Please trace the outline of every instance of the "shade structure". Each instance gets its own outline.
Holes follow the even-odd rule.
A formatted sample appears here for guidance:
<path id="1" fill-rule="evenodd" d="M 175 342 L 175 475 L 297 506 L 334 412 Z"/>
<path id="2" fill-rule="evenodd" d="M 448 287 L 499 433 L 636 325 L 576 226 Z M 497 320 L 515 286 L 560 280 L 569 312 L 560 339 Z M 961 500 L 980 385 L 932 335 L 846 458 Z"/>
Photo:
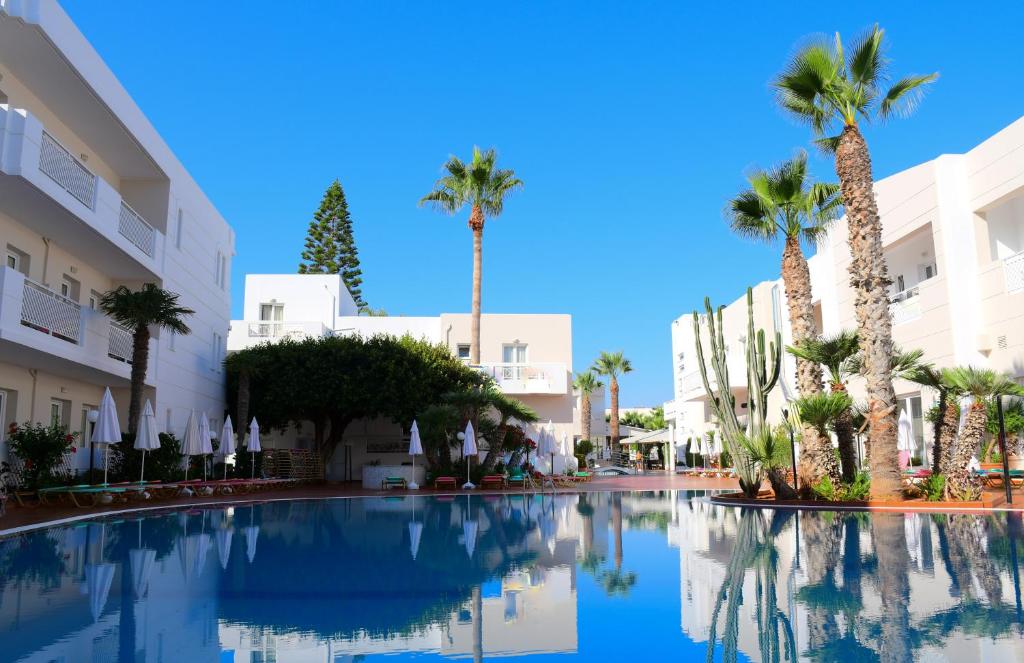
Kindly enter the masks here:
<path id="1" fill-rule="evenodd" d="M 423 523 L 419 521 L 413 520 L 408 523 L 408 526 L 410 538 L 410 549 L 413 560 L 416 560 L 422 536 L 423 527 Z"/>
<path id="2" fill-rule="evenodd" d="M 233 536 L 233 530 L 229 527 L 222 527 L 216 531 L 215 535 L 218 552 L 218 556 L 222 569 L 226 570 L 229 562 L 230 555 Z"/>
<path id="3" fill-rule="evenodd" d="M 98 411 L 98 416 L 91 439 L 94 444 L 108 445 L 118 443 L 122 441 L 121 429 L 113 397 L 108 386 L 104 392 Z M 107 476 L 109 453 L 109 446 L 105 446 L 104 453 L 104 484 L 107 484 Z"/>
<path id="4" fill-rule="evenodd" d="M 478 450 L 475 431 L 473 427 L 472 421 L 468 421 L 464 432 L 464 436 L 462 448 L 462 453 L 466 460 L 467 466 L 467 481 L 463 486 L 464 489 L 472 489 L 476 486 L 470 482 L 470 466 L 471 458 L 478 454 Z"/>
<path id="5" fill-rule="evenodd" d="M 416 483 L 415 478 L 416 456 L 424 453 L 417 421 L 414 420 L 411 427 L 410 434 L 410 440 L 408 454 L 413 458 L 413 480 L 408 484 L 408 488 L 414 490 L 419 489 L 419 485 Z"/>
<path id="6" fill-rule="evenodd" d="M 137 548 L 129 551 L 129 557 L 131 569 L 133 594 L 136 599 L 140 599 L 144 597 L 148 589 L 150 577 L 156 560 L 156 551 L 148 548 Z"/>
<path id="7" fill-rule="evenodd" d="M 192 410 L 186 423 L 185 431 L 182 442 L 182 453 L 188 457 L 200 455 L 204 454 L 200 433 L 198 419 L 194 410 Z M 186 466 L 185 477 L 187 481 L 189 465 L 188 459 L 186 459 Z"/>
<path id="8" fill-rule="evenodd" d="M 224 477 L 226 480 L 227 464 L 227 457 L 235 453 L 235 433 L 230 415 L 226 416 L 221 432 L 219 452 L 224 459 Z"/>
<path id="9" fill-rule="evenodd" d="M 87 564 L 85 569 L 86 581 L 86 587 L 89 598 L 90 611 L 95 623 L 99 620 L 105 607 L 113 581 L 115 570 L 115 566 L 109 563 Z"/>
<path id="10" fill-rule="evenodd" d="M 206 456 L 212 455 L 213 451 L 212 442 L 212 434 L 208 417 L 205 411 L 202 411 L 199 421 L 199 435 L 203 458 L 203 464 L 204 480 L 207 480 L 207 469 Z"/>
<path id="11" fill-rule="evenodd" d="M 160 443 L 157 429 L 156 418 L 150 401 L 148 398 L 145 402 L 136 437 L 134 444 L 134 449 L 142 451 L 142 465 L 140 473 L 140 483 L 144 481 L 145 456 L 147 451 L 152 451 L 160 448 Z"/>
<path id="12" fill-rule="evenodd" d="M 261 451 L 259 427 L 258 423 L 255 417 L 253 417 L 249 426 L 249 434 L 247 442 L 247 448 L 251 455 L 252 475 L 253 479 L 255 476 L 255 454 Z"/>

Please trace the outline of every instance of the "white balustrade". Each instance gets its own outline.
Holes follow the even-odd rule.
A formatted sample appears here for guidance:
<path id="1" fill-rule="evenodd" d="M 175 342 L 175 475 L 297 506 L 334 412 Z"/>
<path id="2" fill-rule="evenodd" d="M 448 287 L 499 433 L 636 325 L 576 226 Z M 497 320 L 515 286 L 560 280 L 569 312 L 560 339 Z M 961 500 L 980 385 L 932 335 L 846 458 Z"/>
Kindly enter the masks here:
<path id="1" fill-rule="evenodd" d="M 25 278 L 21 316 L 22 324 L 57 338 L 76 344 L 80 343 L 81 315 L 81 308 L 79 304 L 58 294 L 31 280 Z"/>
<path id="2" fill-rule="evenodd" d="M 323 323 L 314 321 L 306 322 L 261 321 L 248 323 L 248 334 L 249 338 L 273 339 L 289 338 L 298 339 L 313 337 L 322 337 L 330 334 Z"/>
<path id="3" fill-rule="evenodd" d="M 559 363 L 496 363 L 477 366 L 480 371 L 494 379 L 499 387 L 508 393 L 565 393 L 568 387 L 566 374 L 567 370 L 566 365 Z"/>
<path id="4" fill-rule="evenodd" d="M 74 197 L 91 209 L 95 208 L 96 176 L 90 171 L 64 147 L 44 131 L 42 135 L 40 154 L 39 169 Z"/>
<path id="5" fill-rule="evenodd" d="M 922 312 L 920 302 L 919 291 L 918 287 L 914 287 L 896 294 L 889 306 L 892 325 L 895 326 L 921 318 Z"/>
<path id="6" fill-rule="evenodd" d="M 1024 292 L 1024 251 L 1003 260 L 1003 266 L 1006 290 L 1007 294 L 1014 294 Z"/>
<path id="7" fill-rule="evenodd" d="M 155 249 L 155 229 L 148 223 L 132 208 L 122 200 L 120 210 L 118 227 L 119 233 L 140 249 L 147 255 L 153 257 Z"/>
<path id="8" fill-rule="evenodd" d="M 131 364 L 133 355 L 133 335 L 131 331 L 125 327 L 111 320 L 109 327 L 108 356 L 115 359 Z"/>

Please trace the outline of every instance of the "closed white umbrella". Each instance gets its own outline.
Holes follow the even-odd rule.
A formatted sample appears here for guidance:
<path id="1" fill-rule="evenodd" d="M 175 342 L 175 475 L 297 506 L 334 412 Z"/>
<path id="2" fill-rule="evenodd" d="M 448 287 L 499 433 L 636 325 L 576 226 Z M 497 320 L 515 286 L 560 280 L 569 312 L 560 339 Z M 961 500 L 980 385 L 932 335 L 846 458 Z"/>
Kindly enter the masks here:
<path id="1" fill-rule="evenodd" d="M 254 561 L 256 551 L 256 547 L 260 529 L 259 526 L 254 526 L 254 515 L 255 505 L 250 510 L 250 526 L 243 528 L 243 534 L 246 540 L 246 547 L 247 557 L 250 564 Z"/>
<path id="2" fill-rule="evenodd" d="M 549 457 L 550 463 L 550 474 L 554 475 L 554 457 L 557 452 L 557 440 L 555 439 L 553 425 L 552 421 L 550 419 L 545 429 L 545 435 L 547 446 L 547 450 L 546 452 Z"/>
<path id="3" fill-rule="evenodd" d="M 222 568 L 226 570 L 229 561 L 233 536 L 233 530 L 229 527 L 221 527 L 216 532 L 216 540 L 218 552 L 218 557 Z"/>
<path id="4" fill-rule="evenodd" d="M 471 457 L 478 454 L 478 448 L 476 442 L 476 435 L 471 421 L 469 421 L 464 432 L 462 451 L 463 455 L 466 459 L 467 465 L 467 482 L 461 487 L 464 489 L 472 489 L 476 486 L 470 482 L 470 465 Z"/>
<path id="5" fill-rule="evenodd" d="M 107 480 L 109 453 L 109 445 L 122 442 L 121 430 L 113 397 L 109 388 L 105 388 L 98 412 L 98 417 L 93 432 L 91 440 L 94 444 L 105 445 L 104 468 L 104 485 L 108 484 Z"/>
<path id="6" fill-rule="evenodd" d="M 190 457 L 204 454 L 198 421 L 194 410 L 192 410 L 187 421 L 184 436 L 182 442 L 182 452 L 187 458 L 186 462 L 185 479 L 187 481 L 190 462 Z"/>
<path id="7" fill-rule="evenodd" d="M 150 401 L 147 399 L 144 405 L 144 409 L 139 424 L 138 430 L 134 444 L 134 449 L 142 451 L 142 465 L 140 473 L 140 483 L 144 483 L 144 467 L 146 452 L 155 450 L 160 448 L 160 443 L 157 428 L 155 415 Z"/>
<path id="8" fill-rule="evenodd" d="M 212 435 L 209 420 L 205 411 L 203 411 L 199 420 L 199 435 L 203 459 L 203 463 L 204 481 L 207 480 L 207 456 L 213 454 L 212 441 Z"/>
<path id="9" fill-rule="evenodd" d="M 156 559 L 156 551 L 152 549 L 143 548 L 129 550 L 129 556 L 131 568 L 133 593 L 136 599 L 140 599 L 145 595 L 148 588 L 150 578 Z"/>
<path id="10" fill-rule="evenodd" d="M 89 596 L 90 611 L 96 623 L 99 619 L 105 607 L 112 584 L 116 566 L 110 563 L 88 564 L 85 569 L 87 591 Z"/>
<path id="11" fill-rule="evenodd" d="M 474 553 L 478 528 L 477 520 L 467 519 L 463 522 L 464 538 L 464 542 L 468 557 L 472 558 Z"/>
<path id="12" fill-rule="evenodd" d="M 414 420 L 411 428 L 410 437 L 410 441 L 408 453 L 413 458 L 413 480 L 408 484 L 408 488 L 414 490 L 420 489 L 415 480 L 416 460 L 416 455 L 422 455 L 424 452 L 418 427 L 418 423 Z"/>
<path id="13" fill-rule="evenodd" d="M 907 411 L 903 409 L 900 413 L 898 421 L 897 451 L 907 453 L 911 459 L 917 447 L 914 437 L 912 421 Z M 910 464 L 912 468 L 912 460 Z"/>
<path id="14" fill-rule="evenodd" d="M 408 526 L 410 538 L 410 548 L 413 560 L 416 560 L 422 536 L 423 526 L 422 522 L 414 520 L 408 523 Z"/>
<path id="15" fill-rule="evenodd" d="M 252 478 L 255 478 L 255 453 L 260 452 L 261 450 L 260 441 L 259 426 L 255 417 L 253 417 L 249 427 L 249 435 L 247 447 L 251 455 L 252 469 Z"/>
<path id="16" fill-rule="evenodd" d="M 224 479 L 226 479 L 227 465 L 227 457 L 235 453 L 235 433 L 230 415 L 227 415 L 221 431 L 219 452 L 224 457 Z"/>
<path id="17" fill-rule="evenodd" d="M 570 444 L 567 432 L 563 431 L 563 433 L 559 450 L 559 454 L 564 458 L 565 467 L 569 468 L 569 462 L 572 457 L 572 454 L 570 448 Z"/>

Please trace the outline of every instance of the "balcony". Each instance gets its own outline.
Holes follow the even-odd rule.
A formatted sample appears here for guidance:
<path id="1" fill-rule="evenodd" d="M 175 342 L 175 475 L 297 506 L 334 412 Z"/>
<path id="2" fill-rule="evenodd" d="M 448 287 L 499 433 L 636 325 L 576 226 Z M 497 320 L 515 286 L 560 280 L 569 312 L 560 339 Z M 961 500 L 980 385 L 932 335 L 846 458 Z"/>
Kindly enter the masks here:
<path id="1" fill-rule="evenodd" d="M 569 392 L 567 365 L 560 363 L 494 363 L 481 365 L 475 368 L 493 379 L 500 389 L 507 394 L 556 394 L 561 395 Z"/>
<path id="2" fill-rule="evenodd" d="M 110 386 L 126 385 L 129 379 L 132 350 L 132 333 L 98 311 L 83 307 L 8 267 L 1 267 L 0 272 L 0 360 L 59 375 Z"/>
<path id="3" fill-rule="evenodd" d="M 1002 260 L 1006 292 L 1008 294 L 1015 294 L 1024 292 L 1024 252 L 1020 252 Z"/>
<path id="4" fill-rule="evenodd" d="M 227 346 L 229 351 L 236 351 L 262 343 L 269 342 L 277 342 L 285 339 L 298 341 L 309 338 L 318 338 L 333 335 L 333 331 L 326 325 L 319 321 L 253 321 L 235 320 L 231 322 Z"/>
<path id="5" fill-rule="evenodd" d="M 126 202 L 113 186 L 93 172 L 45 129 L 37 118 L 25 111 L 0 104 L 0 197 L 4 202 L 4 211 L 22 223 L 61 244 L 87 262 L 102 265 L 107 273 L 116 279 L 159 279 L 164 236 L 134 208 Z"/>
<path id="6" fill-rule="evenodd" d="M 919 296 L 920 292 L 919 287 L 916 286 L 898 293 L 891 298 L 889 309 L 893 327 L 899 325 L 919 319 L 922 315 L 922 310 Z"/>

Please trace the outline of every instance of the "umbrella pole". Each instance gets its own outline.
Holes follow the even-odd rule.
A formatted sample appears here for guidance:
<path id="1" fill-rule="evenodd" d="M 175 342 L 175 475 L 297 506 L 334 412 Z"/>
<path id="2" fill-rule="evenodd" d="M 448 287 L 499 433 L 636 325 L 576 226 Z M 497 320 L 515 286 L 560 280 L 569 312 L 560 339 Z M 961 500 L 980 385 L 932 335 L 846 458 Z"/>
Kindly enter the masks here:
<path id="1" fill-rule="evenodd" d="M 144 466 L 146 454 L 146 450 L 142 450 L 142 461 L 140 475 L 140 484 L 144 483 Z"/>
<path id="2" fill-rule="evenodd" d="M 185 481 L 187 482 L 191 456 L 187 455 L 186 456 Z"/>
<path id="3" fill-rule="evenodd" d="M 103 484 L 105 487 L 108 483 L 108 475 L 109 453 L 109 443 L 105 447 L 104 470 L 104 480 Z"/>
<path id="4" fill-rule="evenodd" d="M 252 479 L 256 478 L 255 477 L 255 452 L 251 452 L 252 474 Z"/>
<path id="5" fill-rule="evenodd" d="M 203 456 L 203 467 L 204 473 L 203 471 L 204 483 L 207 479 L 207 458 L 205 454 Z"/>
<path id="6" fill-rule="evenodd" d="M 227 468 L 227 457 L 225 454 L 224 461 L 224 480 L 226 480 Z"/>

